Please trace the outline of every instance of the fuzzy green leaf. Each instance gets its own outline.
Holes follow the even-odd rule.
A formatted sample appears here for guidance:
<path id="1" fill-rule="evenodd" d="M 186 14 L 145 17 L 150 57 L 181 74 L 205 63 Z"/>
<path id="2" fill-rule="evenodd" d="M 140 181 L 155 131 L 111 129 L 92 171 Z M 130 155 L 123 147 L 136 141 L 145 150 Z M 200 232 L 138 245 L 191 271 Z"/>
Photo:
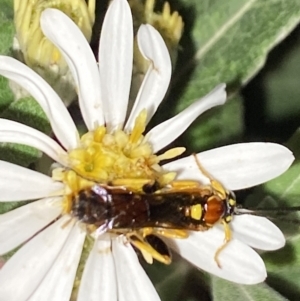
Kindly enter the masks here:
<path id="1" fill-rule="evenodd" d="M 287 240 L 286 245 L 283 249 L 272 252 L 267 252 L 263 254 L 263 258 L 266 264 L 268 273 L 267 283 L 284 296 L 291 300 L 297 300 L 300 293 L 299 278 L 300 280 L 300 271 L 299 267 L 300 259 L 300 237 L 299 233 L 300 227 L 300 216 L 299 212 L 285 212 L 282 210 L 277 213 L 275 211 L 275 217 L 272 221 L 276 223 L 285 235 Z M 300 206 L 300 199 L 299 201 L 300 192 L 300 130 L 298 130 L 288 143 L 288 147 L 292 150 L 296 158 L 291 168 L 285 173 L 264 185 L 255 192 L 250 201 L 248 200 L 247 205 L 253 208 L 256 200 L 260 207 L 275 207 L 282 208 L 294 206 Z M 265 198 L 261 198 L 264 194 Z"/>
<path id="2" fill-rule="evenodd" d="M 13 20 L 13 1 L 11 0 L 1 0 L 0 3 L 0 8 L 1 6 L 0 13 L 0 54 L 9 54 L 10 52 L 11 47 L 13 39 L 14 32 L 14 28 L 12 20 Z"/>
<path id="3" fill-rule="evenodd" d="M 230 91 L 235 91 L 252 78 L 264 64 L 268 52 L 279 42 L 290 33 L 300 20 L 300 2 L 296 0 L 284 1 L 235 0 L 225 1 L 218 0 L 212 1 L 182 0 L 184 7 L 182 12 L 185 23 L 185 36 L 182 42 L 182 51 L 173 85 L 176 89 L 170 94 L 175 112 L 180 111 L 194 100 L 204 95 L 221 81 L 227 83 Z M 210 125 L 203 125 L 209 129 L 200 129 L 192 128 L 186 138 L 192 147 L 196 146 L 194 138 L 199 131 L 210 132 Z M 233 127 L 236 122 L 234 116 L 228 114 L 227 119 L 233 118 L 224 126 Z M 181 100 L 174 105 L 174 99 Z M 214 118 L 219 119 L 218 113 Z M 236 114 L 240 114 L 239 110 Z"/>
<path id="4" fill-rule="evenodd" d="M 193 56 L 189 58 L 191 60 L 186 62 L 186 68 L 181 71 L 181 75 L 190 68 L 195 67 L 194 71 L 188 86 L 183 95 L 183 99 L 189 103 L 194 99 L 208 92 L 212 87 L 221 82 L 225 82 L 228 84 L 239 84 L 247 82 L 261 68 L 265 61 L 267 53 L 280 41 L 296 26 L 300 19 L 300 2 L 296 0 L 287 1 L 283 0 L 279 1 L 267 1 L 251 0 L 211 1 L 183 0 L 182 2 L 191 8 L 195 8 L 195 22 L 191 31 L 195 50 Z"/>
<path id="5" fill-rule="evenodd" d="M 213 301 L 241 301 L 239 300 L 247 301 L 254 301 L 258 300 L 269 301 L 283 301 L 288 300 L 275 291 L 265 283 L 254 285 L 249 286 L 241 285 L 224 280 L 217 277 L 212 277 L 212 281 L 213 291 Z"/>
<path id="6" fill-rule="evenodd" d="M 299 281 L 300 277 L 300 272 L 299 268 L 300 262 L 300 243 L 299 226 L 291 237 L 287 238 L 286 246 L 281 250 L 271 253 L 266 253 L 263 257 L 266 263 L 268 271 L 268 277 L 267 281 L 269 285 L 285 296 L 290 300 L 298 300 L 300 293 Z"/>
<path id="7" fill-rule="evenodd" d="M 27 97 L 11 103 L 11 104 L 0 116 L 4 118 L 12 120 L 26 124 L 41 131 L 49 134 L 51 130 L 49 123 L 44 113 L 38 103 L 31 97 Z M 41 152 L 33 148 L 26 146 L 14 144 L 2 144 L 0 147 L 0 159 L 14 163 L 24 166 L 28 166 L 29 164 L 34 162 L 41 157 Z"/>
<path id="8" fill-rule="evenodd" d="M 265 113 L 267 116 L 267 122 L 276 123 L 281 122 L 283 128 L 290 123 L 292 124 L 297 122 L 298 126 L 300 122 L 299 116 L 300 108 L 300 49 L 300 41 L 299 28 L 293 36 L 293 40 L 288 43 L 293 43 L 288 52 L 281 48 L 281 57 L 278 59 L 279 50 L 271 57 L 272 61 L 271 62 L 277 68 L 271 68 L 265 72 L 263 84 L 265 89 L 267 90 L 266 95 L 267 98 L 265 108 Z M 289 40 L 291 40 L 290 36 Z"/>
<path id="9" fill-rule="evenodd" d="M 28 97 L 15 101 L 7 79 L 0 77 L 0 117 L 20 122 L 35 128 L 45 133 L 49 134 L 51 130 L 49 123 L 44 113 L 41 108 L 34 99 Z M 13 1 L 9 0 L 0 0 L 0 54 L 5 55 L 10 55 L 13 39 L 14 32 L 13 17 Z M 26 146 L 14 144 L 1 144 L 0 149 L 0 159 L 25 166 L 27 166 L 41 157 L 41 153 L 35 149 Z"/>
<path id="10" fill-rule="evenodd" d="M 12 0 L 0 0 L 0 8 L 1 6 L 0 13 L 0 55 L 6 55 L 10 54 L 12 43 L 13 42 L 14 28 L 12 20 L 13 20 L 13 15 Z M 8 87 L 6 79 L 0 77 L 0 112 L 5 108 L 13 101 L 13 97 L 12 93 Z"/>

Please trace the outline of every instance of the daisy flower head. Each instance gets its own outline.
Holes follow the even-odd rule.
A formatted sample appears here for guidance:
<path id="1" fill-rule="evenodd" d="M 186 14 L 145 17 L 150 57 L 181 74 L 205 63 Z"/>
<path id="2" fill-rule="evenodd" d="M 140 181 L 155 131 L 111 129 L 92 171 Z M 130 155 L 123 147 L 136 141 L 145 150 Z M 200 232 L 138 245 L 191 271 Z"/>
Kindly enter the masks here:
<path id="1" fill-rule="evenodd" d="M 169 264 L 168 258 L 147 244 L 147 232 L 158 235 L 170 247 L 198 267 L 226 279 L 240 283 L 251 284 L 263 281 L 266 276 L 265 264 L 252 247 L 267 250 L 273 250 L 284 246 L 284 238 L 280 230 L 267 219 L 248 216 L 234 216 L 230 224 L 233 237 L 218 256 L 221 268 L 216 264 L 215 253 L 223 245 L 224 229 L 215 226 L 207 231 L 190 231 L 150 227 L 140 228 L 132 235 L 132 226 L 120 227 L 128 222 L 128 215 L 133 216 L 130 222 L 138 222 L 138 216 L 133 213 L 143 205 L 147 206 L 145 188 L 172 189 L 172 185 L 182 179 L 203 185 L 208 189 L 212 180 L 199 170 L 194 155 L 163 165 L 159 162 L 181 155 L 185 148 L 171 149 L 160 155 L 155 154 L 176 139 L 200 114 L 212 107 L 223 104 L 226 100 L 225 85 L 221 85 L 174 117 L 160 124 L 144 135 L 145 128 L 164 97 L 171 78 L 171 61 L 166 47 L 159 33 L 149 25 L 140 26 L 137 37 L 140 51 L 150 64 L 132 110 L 127 115 L 127 108 L 132 70 L 133 35 L 132 16 L 126 0 L 113 0 L 108 8 L 103 25 L 100 41 L 98 65 L 86 40 L 75 24 L 63 13 L 54 9 L 47 9 L 41 15 L 41 25 L 43 32 L 61 52 L 71 71 L 77 87 L 80 107 L 88 132 L 80 137 L 74 123 L 60 98 L 44 80 L 28 67 L 12 58 L 0 56 L 0 74 L 14 81 L 27 90 L 39 103 L 50 121 L 52 129 L 60 144 L 39 131 L 16 122 L 0 118 L 0 142 L 25 144 L 41 150 L 61 166 L 53 170 L 52 177 L 0 160 L 1 202 L 36 200 L 0 216 L 0 255 L 20 247 L 0 270 L 0 300 L 22 301 L 29 300 L 69 300 L 75 283 L 76 300 L 160 300 L 153 286 L 140 265 L 132 245 L 140 249 L 145 259 L 149 262 L 154 258 Z M 214 178 L 218 179 L 226 188 L 226 197 L 232 194 L 227 191 L 254 186 L 280 175 L 292 164 L 293 156 L 289 150 L 282 146 L 270 143 L 246 143 L 227 146 L 197 154 L 198 159 L 205 170 Z M 85 243 L 91 236 L 94 241 L 81 274 L 78 268 L 81 254 Z M 199 215 L 199 206 L 191 206 L 191 216 Z M 118 215 L 111 215 L 111 210 L 121 205 Z M 216 198 L 222 196 L 216 187 Z M 98 206 L 99 200 L 104 204 L 105 208 Z M 156 193 L 149 193 L 154 199 Z"/>

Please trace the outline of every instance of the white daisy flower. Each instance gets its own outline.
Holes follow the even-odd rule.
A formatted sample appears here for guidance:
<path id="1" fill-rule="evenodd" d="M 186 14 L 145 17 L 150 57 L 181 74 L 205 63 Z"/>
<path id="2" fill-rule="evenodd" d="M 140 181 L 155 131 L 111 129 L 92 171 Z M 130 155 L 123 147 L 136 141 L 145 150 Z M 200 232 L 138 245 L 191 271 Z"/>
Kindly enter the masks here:
<path id="1" fill-rule="evenodd" d="M 99 68 L 88 44 L 79 29 L 60 11 L 49 9 L 42 13 L 41 24 L 44 34 L 60 49 L 72 72 L 78 88 L 80 109 L 89 132 L 80 138 L 75 125 L 59 97 L 45 81 L 25 65 L 9 57 L 0 56 L 0 74 L 22 86 L 37 100 L 47 115 L 55 135 L 62 146 L 44 134 L 30 127 L 8 120 L 0 119 L 0 142 L 19 143 L 35 147 L 45 153 L 62 166 L 54 170 L 52 178 L 39 173 L 4 161 L 0 161 L 0 189 L 2 202 L 37 200 L 0 216 L 0 255 L 21 246 L 0 271 L 0 300 L 20 301 L 24 300 L 69 300 L 71 295 L 85 238 L 93 234 L 94 246 L 90 252 L 79 284 L 77 300 L 152 300 L 161 300 L 140 264 L 131 245 L 125 241 L 126 234 L 116 237 L 115 231 L 95 231 L 72 215 L 74 199 L 83 188 L 89 188 L 98 183 L 124 187 L 138 192 L 144 184 L 155 181 L 162 187 L 171 183 L 175 178 L 195 180 L 206 185 L 208 180 L 198 168 L 192 156 L 162 166 L 158 165 L 161 160 L 173 158 L 183 152 L 183 148 L 172 149 L 161 155 L 154 155 L 175 139 L 203 112 L 226 101 L 225 85 L 221 85 L 176 116 L 154 128 L 144 137 L 142 133 L 165 95 L 171 77 L 171 62 L 163 40 L 156 30 L 148 25 L 143 25 L 138 31 L 138 42 L 141 52 L 151 63 L 132 110 L 126 119 L 126 114 L 132 69 L 133 34 L 131 12 L 126 0 L 113 0 L 105 17 L 101 36 L 99 54 Z M 267 250 L 274 250 L 283 246 L 285 241 L 281 231 L 264 217 L 234 216 L 231 224 L 233 237 L 219 257 L 221 268 L 217 266 L 214 256 L 224 239 L 224 230 L 215 226 L 205 232 L 190 232 L 187 239 L 163 238 L 174 250 L 198 267 L 223 278 L 240 283 L 251 284 L 263 281 L 266 276 L 265 264 L 252 247 Z M 244 143 L 219 148 L 198 154 L 198 158 L 205 169 L 229 190 L 240 189 L 260 184 L 281 174 L 290 166 L 294 158 L 288 149 L 280 145 L 269 143 Z"/>

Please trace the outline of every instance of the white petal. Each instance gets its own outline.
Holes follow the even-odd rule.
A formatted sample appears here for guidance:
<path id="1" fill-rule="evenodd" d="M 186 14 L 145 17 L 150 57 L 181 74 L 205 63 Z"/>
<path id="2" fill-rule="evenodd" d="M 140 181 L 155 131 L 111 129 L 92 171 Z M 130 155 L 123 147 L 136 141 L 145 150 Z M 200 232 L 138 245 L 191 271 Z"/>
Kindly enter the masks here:
<path id="1" fill-rule="evenodd" d="M 224 104 L 226 100 L 225 84 L 221 84 L 204 97 L 195 102 L 176 116 L 160 124 L 152 129 L 147 135 L 148 139 L 152 146 L 154 154 L 160 150 L 169 144 L 182 134 L 196 118 L 206 111 L 213 107 Z"/>
<path id="2" fill-rule="evenodd" d="M 234 216 L 231 226 L 233 233 L 234 237 L 254 248 L 262 250 L 276 250 L 283 247 L 285 244 L 285 238 L 283 234 L 279 228 L 269 220 L 267 218 L 256 216 L 244 214 L 240 216 Z"/>
<path id="3" fill-rule="evenodd" d="M 223 246 L 225 233 L 222 231 L 215 227 L 204 232 L 191 232 L 189 238 L 185 239 L 171 239 L 167 241 L 168 245 L 183 257 L 199 268 L 217 276 L 237 283 L 246 284 L 254 284 L 262 282 L 266 277 L 266 271 L 264 263 L 258 254 L 251 248 L 235 239 L 232 239 L 228 245 L 221 252 L 218 257 L 221 267 L 218 266 L 214 259 L 215 253 L 219 247 Z"/>
<path id="4" fill-rule="evenodd" d="M 147 109 L 147 122 L 151 119 L 164 97 L 168 88 L 170 82 L 172 67 L 168 50 L 159 32 L 150 25 L 142 25 L 139 29 L 137 36 L 139 48 L 145 58 L 150 61 L 150 65 L 146 75 L 141 86 L 129 118 L 126 124 L 126 130 L 128 131 L 132 130 L 136 117 L 143 109 Z"/>
<path id="5" fill-rule="evenodd" d="M 26 301 L 38 286 L 53 264 L 62 248 L 69 234 L 73 227 L 74 223 L 68 216 L 64 216 L 33 238 L 14 254 L 5 264 L 0 271 L 0 284 L 1 282 L 0 295 L 2 300 L 17 301 Z"/>
<path id="6" fill-rule="evenodd" d="M 117 301 L 117 291 L 115 267 L 113 257 L 111 250 L 111 243 L 109 235 L 103 235 L 97 239 L 85 265 L 85 266 L 79 290 L 78 295 L 77 301 L 99 301 L 97 300 L 106 301 Z"/>
<path id="7" fill-rule="evenodd" d="M 68 155 L 59 144 L 48 136 L 41 132 L 35 129 L 19 123 L 12 121 L 4 119 L 0 119 L 0 142 L 17 143 L 27 145 L 38 149 L 46 154 L 50 157 L 55 161 L 63 165 L 67 164 L 64 159 Z"/>
<path id="8" fill-rule="evenodd" d="M 28 301 L 39 301 L 43 300 L 52 301 L 69 301 L 74 283 L 75 278 L 86 234 L 86 233 L 77 223 L 73 228 L 66 242 L 52 266 L 50 270 Z"/>
<path id="9" fill-rule="evenodd" d="M 66 61 L 74 78 L 77 87 L 81 112 L 84 120 L 89 130 L 93 129 L 98 125 L 104 124 L 102 109 L 100 83 L 100 79 L 96 60 L 90 47 L 86 39 L 78 27 L 73 22 L 70 18 L 60 11 L 55 9 L 46 9 L 42 14 L 40 24 L 43 32 L 52 43 L 60 50 Z"/>
<path id="10" fill-rule="evenodd" d="M 0 160 L 0 189 L 1 193 L 0 198 L 0 202 L 9 201 L 14 201 L 31 200 L 45 197 L 49 196 L 60 195 L 64 186 L 61 182 L 54 182 L 51 178 L 47 176 L 32 170 L 10 163 Z"/>
<path id="11" fill-rule="evenodd" d="M 71 117 L 62 101 L 56 93 L 47 82 L 31 69 L 17 60 L 6 56 L 0 56 L 0 75 L 8 78 L 14 81 L 28 91 L 38 102 L 44 111 L 51 124 L 52 129 L 61 144 L 68 150 L 76 147 L 78 140 L 78 133 L 75 125 Z"/>
<path id="12" fill-rule="evenodd" d="M 136 254 L 131 245 L 125 242 L 120 242 L 119 239 L 113 241 L 113 252 L 115 261 L 116 271 L 118 279 L 118 301 L 155 301 L 155 300 L 159 301 L 160 299 L 153 285 L 145 272 L 141 266 L 139 262 Z"/>
<path id="13" fill-rule="evenodd" d="M 291 151 L 285 147 L 281 145 L 273 143 L 241 143 L 226 146 L 210 150 L 197 154 L 200 163 L 207 172 L 214 178 L 220 181 L 227 189 L 236 190 L 247 188 L 266 182 L 282 174 L 289 168 L 293 161 L 294 157 Z M 167 170 L 178 172 L 178 179 L 187 179 L 199 181 L 204 184 L 209 183 L 208 179 L 203 175 L 196 164 L 194 156 L 190 156 L 185 158 L 174 161 L 163 166 Z"/>
<path id="14" fill-rule="evenodd" d="M 104 111 L 106 124 L 110 130 L 122 127 L 125 119 L 127 108 L 132 73 L 133 55 L 133 28 L 131 11 L 127 0 L 114 0 L 110 4 L 103 23 L 99 48 L 99 58 L 100 70 L 101 86 L 103 90 L 104 100 Z"/>
<path id="15" fill-rule="evenodd" d="M 46 226 L 60 215 L 62 211 L 61 199 L 53 198 L 43 199 L 23 206 L 11 211 L 4 214 L 0 215 L 0 254 L 4 254 L 20 245 Z"/>

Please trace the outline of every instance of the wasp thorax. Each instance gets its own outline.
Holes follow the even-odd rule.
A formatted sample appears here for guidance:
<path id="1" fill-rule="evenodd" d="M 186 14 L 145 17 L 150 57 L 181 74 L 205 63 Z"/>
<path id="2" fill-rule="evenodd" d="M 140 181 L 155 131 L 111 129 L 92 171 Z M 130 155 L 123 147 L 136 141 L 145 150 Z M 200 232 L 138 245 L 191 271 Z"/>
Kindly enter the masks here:
<path id="1" fill-rule="evenodd" d="M 222 199 L 221 199 L 217 196 L 214 195 L 210 197 L 209 198 L 206 205 L 204 219 L 207 224 L 214 224 L 222 218 L 223 218 L 224 215 L 226 211 L 226 207 Z"/>

